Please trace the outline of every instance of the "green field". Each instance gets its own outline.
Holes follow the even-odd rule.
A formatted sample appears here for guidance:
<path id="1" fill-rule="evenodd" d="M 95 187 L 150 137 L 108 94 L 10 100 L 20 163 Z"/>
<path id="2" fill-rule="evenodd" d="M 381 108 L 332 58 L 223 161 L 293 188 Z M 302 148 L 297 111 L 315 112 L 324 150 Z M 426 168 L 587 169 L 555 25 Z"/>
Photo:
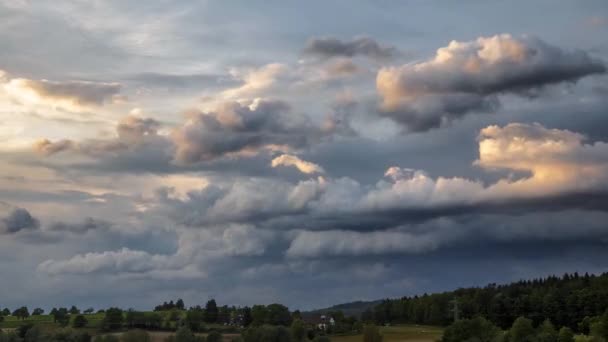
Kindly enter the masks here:
<path id="1" fill-rule="evenodd" d="M 416 342 L 431 342 L 438 341 L 441 337 L 443 333 L 443 329 L 439 327 L 418 325 L 400 325 L 398 326 L 382 327 L 381 332 L 384 338 L 384 342 L 395 342 L 399 341 Z M 332 337 L 332 342 L 359 342 L 363 341 L 362 335 L 352 335 L 350 336 L 340 336 Z"/>
<path id="2" fill-rule="evenodd" d="M 31 316 L 23 320 L 17 317 L 13 316 L 5 316 L 4 321 L 0 323 L 0 328 L 5 329 L 13 329 L 18 327 L 23 324 L 31 323 L 51 327 L 55 327 L 58 325 L 54 323 L 53 317 L 50 315 L 38 315 L 34 316 Z M 93 329 L 98 328 L 100 323 L 104 317 L 104 313 L 96 314 L 87 314 L 83 316 L 87 319 L 88 323 L 86 327 Z M 72 320 L 77 316 L 75 315 L 71 315 L 70 318 Z M 72 322 L 70 322 L 71 327 Z"/>

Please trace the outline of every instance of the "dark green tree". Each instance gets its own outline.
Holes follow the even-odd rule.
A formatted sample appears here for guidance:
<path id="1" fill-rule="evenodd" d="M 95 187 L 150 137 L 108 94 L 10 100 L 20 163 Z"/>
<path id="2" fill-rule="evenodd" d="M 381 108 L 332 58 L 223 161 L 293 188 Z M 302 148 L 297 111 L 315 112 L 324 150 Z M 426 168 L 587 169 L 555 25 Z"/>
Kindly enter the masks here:
<path id="1" fill-rule="evenodd" d="M 106 331 L 110 331 L 115 330 L 122 328 L 123 322 L 124 320 L 123 315 L 123 311 L 119 308 L 110 308 L 106 310 L 105 315 L 101 323 L 101 328 Z"/>
<path id="2" fill-rule="evenodd" d="M 36 308 L 32 311 L 32 315 L 35 316 L 43 315 L 44 314 L 44 310 L 40 308 Z"/>
<path id="3" fill-rule="evenodd" d="M 191 309 L 187 311 L 185 321 L 186 325 L 188 326 L 190 330 L 195 331 L 201 331 L 203 327 L 204 317 L 204 312 L 202 308 L 198 307 L 199 308 L 191 308 Z"/>
<path id="4" fill-rule="evenodd" d="M 244 307 L 242 310 L 242 323 L 244 327 L 248 327 L 252 322 L 253 321 L 251 308 L 247 307 Z"/>
<path id="5" fill-rule="evenodd" d="M 267 313 L 266 322 L 264 322 L 268 324 L 275 325 L 289 326 L 292 322 L 292 318 L 288 308 L 283 305 L 274 303 L 276 304 L 271 304 L 266 307 Z"/>
<path id="6" fill-rule="evenodd" d="M 51 311 L 52 317 L 53 315 L 54 322 L 58 323 L 60 326 L 65 327 L 69 324 L 70 317 L 69 316 L 68 310 L 65 308 L 60 308 L 58 309 L 52 309 L 55 311 Z"/>
<path id="7" fill-rule="evenodd" d="M 23 320 L 28 317 L 30 316 L 28 308 L 25 306 L 23 306 L 13 311 L 12 315 L 19 318 Z"/>
<path id="8" fill-rule="evenodd" d="M 218 319 L 219 310 L 218 309 L 216 301 L 213 298 L 206 303 L 205 308 L 205 322 L 210 323 L 216 323 Z"/>

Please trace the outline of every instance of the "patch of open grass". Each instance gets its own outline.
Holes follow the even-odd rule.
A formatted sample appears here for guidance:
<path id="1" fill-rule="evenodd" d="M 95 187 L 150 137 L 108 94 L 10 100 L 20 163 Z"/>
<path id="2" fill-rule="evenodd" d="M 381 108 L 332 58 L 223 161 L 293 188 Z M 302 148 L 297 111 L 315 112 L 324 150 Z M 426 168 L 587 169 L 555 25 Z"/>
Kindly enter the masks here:
<path id="1" fill-rule="evenodd" d="M 381 327 L 380 329 L 385 342 L 396 342 L 400 341 L 409 342 L 431 342 L 438 341 L 441 337 L 443 333 L 443 329 L 440 327 L 417 325 L 396 325 L 398 326 Z M 350 336 L 338 336 L 332 337 L 332 342 L 359 342 L 363 341 L 362 335 L 352 335 Z"/>

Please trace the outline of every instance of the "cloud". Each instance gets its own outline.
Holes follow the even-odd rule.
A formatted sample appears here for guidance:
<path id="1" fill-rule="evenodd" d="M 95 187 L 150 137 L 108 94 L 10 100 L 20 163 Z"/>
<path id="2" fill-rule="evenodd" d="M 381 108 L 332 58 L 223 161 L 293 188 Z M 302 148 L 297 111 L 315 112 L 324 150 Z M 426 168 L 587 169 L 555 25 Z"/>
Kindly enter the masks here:
<path id="1" fill-rule="evenodd" d="M 241 86 L 223 91 L 220 96 L 227 100 L 249 99 L 266 91 L 276 85 L 280 79 L 288 76 L 289 69 L 286 65 L 278 63 L 271 63 L 255 69 L 241 70 L 233 70 L 232 73 L 235 78 L 240 79 L 243 83 Z"/>
<path id="2" fill-rule="evenodd" d="M 230 225 L 226 227 L 209 227 L 199 230 L 181 230 L 177 232 L 179 236 L 177 250 L 172 254 L 154 254 L 141 250 L 134 250 L 126 247 L 115 251 L 94 252 L 76 255 L 70 258 L 62 260 L 48 259 L 38 264 L 37 271 L 51 275 L 78 274 L 104 274 L 136 276 L 142 278 L 170 278 L 177 273 L 179 277 L 196 278 L 205 277 L 204 269 L 223 259 L 263 255 L 267 247 L 275 238 L 271 232 L 257 229 L 249 225 Z"/>
<path id="3" fill-rule="evenodd" d="M 63 139 L 53 142 L 47 139 L 41 139 L 34 143 L 33 147 L 36 152 L 46 156 L 68 151 L 76 152 L 95 157 L 102 155 L 137 149 L 143 146 L 152 144 L 163 145 L 163 142 L 167 143 L 165 138 L 158 135 L 158 130 L 161 125 L 157 120 L 150 118 L 143 118 L 130 115 L 125 117 L 116 124 L 116 137 L 112 139 L 101 140 L 99 139 L 90 139 L 78 142 L 67 139 Z"/>
<path id="4" fill-rule="evenodd" d="M 557 192 L 581 190 L 602 190 L 608 177 L 608 144 L 604 142 L 586 143 L 584 135 L 566 130 L 549 129 L 537 123 L 531 124 L 512 123 L 503 127 L 491 126 L 482 129 L 479 136 L 479 158 L 475 164 L 487 169 L 505 169 L 517 171 L 523 171 L 531 173 L 531 177 L 515 182 L 500 181 L 490 189 L 491 192 L 506 191 L 532 194 L 541 190 L 545 192 Z"/>
<path id="5" fill-rule="evenodd" d="M 314 163 L 303 160 L 296 156 L 284 154 L 273 159 L 271 163 L 271 167 L 288 166 L 292 166 L 297 168 L 301 172 L 306 174 L 325 173 L 322 167 Z"/>
<path id="6" fill-rule="evenodd" d="M 117 83 L 91 82 L 89 81 L 63 81 L 35 80 L 23 78 L 14 78 L 10 79 L 5 76 L 2 82 L 2 87 L 7 94 L 13 99 L 23 104 L 34 105 L 40 104 L 54 108 L 58 107 L 66 110 L 78 112 L 90 110 L 92 108 L 101 106 L 116 99 L 122 98 L 119 94 L 121 89 L 121 85 Z"/>
<path id="7" fill-rule="evenodd" d="M 325 58 L 338 57 L 353 57 L 359 55 L 377 59 L 383 59 L 395 56 L 398 52 L 396 48 L 389 46 L 383 46 L 373 39 L 368 37 L 361 37 L 353 39 L 349 41 L 343 41 L 336 38 L 327 37 L 325 38 L 313 38 L 308 41 L 303 51 L 306 54 L 313 55 Z"/>
<path id="8" fill-rule="evenodd" d="M 565 50 L 547 43 L 539 39 L 525 36 L 518 38 L 506 34 L 489 37 L 481 37 L 474 41 L 463 42 L 452 41 L 448 46 L 438 49 L 434 58 L 426 61 L 395 67 L 382 68 L 378 73 L 376 81 L 377 89 L 382 99 L 380 113 L 402 124 L 411 131 L 422 131 L 446 125 L 452 121 L 472 112 L 490 112 L 500 104 L 497 96 L 501 94 L 534 95 L 534 91 L 544 86 L 565 82 L 575 82 L 579 79 L 588 75 L 606 73 L 606 67 L 604 63 L 579 50 Z"/>
<path id="9" fill-rule="evenodd" d="M 111 223 L 93 218 L 89 217 L 80 222 L 56 222 L 49 225 L 48 230 L 58 232 L 85 233 L 89 231 L 107 230 L 111 227 Z"/>
<path id="10" fill-rule="evenodd" d="M 163 255 L 152 255 L 144 251 L 133 250 L 124 248 L 116 251 L 108 251 L 100 253 L 92 253 L 80 254 L 66 260 L 55 260 L 51 259 L 43 262 L 38 266 L 38 270 L 45 273 L 53 275 L 64 274 L 109 273 L 125 272 L 126 273 L 142 273 L 151 271 L 155 269 L 160 268 L 167 264 L 167 257 Z"/>
<path id="11" fill-rule="evenodd" d="M 557 209 L 586 207 L 605 210 L 590 194 L 597 193 L 600 202 L 605 191 L 608 172 L 608 144 L 601 142 L 586 145 L 581 135 L 563 130 L 548 129 L 536 124 L 511 124 L 503 127 L 489 126 L 481 131 L 479 139 L 479 158 L 474 164 L 489 171 L 500 168 L 510 172 L 524 173 L 516 177 L 509 175 L 487 185 L 479 180 L 462 177 L 432 177 L 424 171 L 391 166 L 385 173 L 386 178 L 369 187 L 347 177 L 337 178 L 325 177 L 292 183 L 274 179 L 256 178 L 239 178 L 226 184 L 213 184 L 179 199 L 171 199 L 159 192 L 161 207 L 182 224 L 194 226 L 235 222 L 245 222 L 283 228 L 301 224 L 318 229 L 357 229 L 367 227 L 392 227 L 401 222 L 419 222 L 443 216 L 461 216 L 471 214 L 502 212 L 511 210 L 523 212 L 553 207 Z M 588 194 L 589 201 L 575 201 L 581 194 Z"/>
<path id="12" fill-rule="evenodd" d="M 224 156 L 252 155 L 264 150 L 274 150 L 287 151 L 304 147 L 312 140 L 320 137 L 320 130 L 312 126 L 307 117 L 289 113 L 290 108 L 284 101 L 256 100 L 247 105 L 236 103 L 226 103 L 219 107 L 216 111 L 203 113 L 192 113 L 186 123 L 173 132 L 172 139 L 176 147 L 175 160 L 179 163 L 186 164 L 206 161 Z"/>
<path id="13" fill-rule="evenodd" d="M 301 231 L 297 233 L 286 252 L 286 255 L 291 258 L 330 256 L 352 256 L 399 253 L 418 253 L 431 251 L 437 248 L 439 244 L 436 237 L 428 234 L 414 234 L 403 232 L 393 231 L 359 232 L 343 230 L 327 230 L 323 231 Z"/>
<path id="14" fill-rule="evenodd" d="M 34 230 L 39 228 L 40 224 L 38 220 L 30 214 L 28 210 L 21 208 L 14 208 L 8 215 L 0 220 L 0 234 L 13 234 L 25 230 Z"/>

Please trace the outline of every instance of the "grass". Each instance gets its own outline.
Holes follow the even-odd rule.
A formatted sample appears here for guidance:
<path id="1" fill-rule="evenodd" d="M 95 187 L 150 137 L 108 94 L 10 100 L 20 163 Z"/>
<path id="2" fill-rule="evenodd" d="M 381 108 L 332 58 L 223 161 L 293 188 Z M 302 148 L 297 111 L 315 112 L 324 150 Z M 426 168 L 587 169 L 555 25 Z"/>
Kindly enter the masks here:
<path id="1" fill-rule="evenodd" d="M 417 325 L 399 325 L 397 326 L 381 327 L 381 332 L 384 338 L 384 342 L 396 342 L 400 341 L 407 342 L 431 342 L 438 341 L 441 337 L 443 333 L 443 329 L 440 327 Z M 352 335 L 350 336 L 338 336 L 332 337 L 332 342 L 362 342 L 363 340 L 362 335 Z"/>
<path id="2" fill-rule="evenodd" d="M 54 322 L 53 316 L 49 315 L 37 315 L 35 316 L 31 316 L 23 320 L 15 316 L 4 316 L 4 321 L 0 323 L 0 329 L 13 329 L 18 327 L 24 324 L 30 323 L 43 326 L 49 328 L 56 327 L 60 326 Z M 93 314 L 82 314 L 88 321 L 86 328 L 97 329 L 104 317 L 104 313 L 95 313 Z M 70 322 L 69 326 L 71 326 L 74 319 L 77 315 L 70 315 Z"/>

